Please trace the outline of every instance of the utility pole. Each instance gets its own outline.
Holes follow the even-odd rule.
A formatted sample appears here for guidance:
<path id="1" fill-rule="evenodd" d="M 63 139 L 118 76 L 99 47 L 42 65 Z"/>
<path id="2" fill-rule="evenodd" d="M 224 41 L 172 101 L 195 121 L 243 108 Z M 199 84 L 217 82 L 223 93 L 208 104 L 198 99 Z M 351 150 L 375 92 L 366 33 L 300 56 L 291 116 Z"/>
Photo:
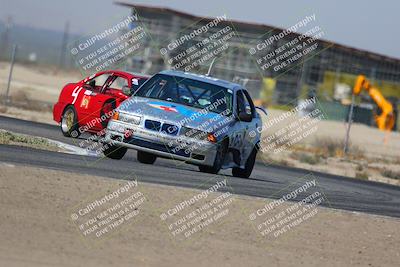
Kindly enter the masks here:
<path id="1" fill-rule="evenodd" d="M 375 82 L 376 76 L 376 68 L 374 65 L 371 69 L 370 79 L 371 83 L 372 84 L 376 83 Z"/>
<path id="2" fill-rule="evenodd" d="M 347 154 L 349 149 L 349 140 L 350 130 L 353 119 L 353 112 L 355 99 L 355 95 L 353 92 L 352 96 L 352 100 L 349 113 L 348 119 L 348 123 L 347 127 L 345 140 L 344 147 L 344 154 Z"/>
<path id="3" fill-rule="evenodd" d="M 5 59 L 7 54 L 8 54 L 10 32 L 12 25 L 12 17 L 10 16 L 8 16 L 6 21 L 5 28 L 5 29 L 1 36 L 0 51 L 0 58 L 1 58 Z"/>
<path id="4" fill-rule="evenodd" d="M 60 69 L 64 67 L 65 63 L 65 58 L 67 45 L 69 34 L 69 21 L 67 21 L 65 25 L 64 32 L 63 36 L 61 49 L 60 52 L 60 56 L 59 67 Z"/>
<path id="5" fill-rule="evenodd" d="M 304 81 L 305 74 L 306 68 L 306 61 L 304 60 L 303 59 L 302 64 L 300 70 L 300 72 L 297 78 L 297 85 L 296 83 L 297 91 L 296 98 L 298 99 L 302 90 L 302 88 Z"/>
<path id="6" fill-rule="evenodd" d="M 11 64 L 9 74 L 7 86 L 6 93 L 6 103 L 8 104 L 10 101 L 9 95 L 10 85 L 11 83 L 13 70 L 15 59 L 17 49 L 17 45 L 15 44 L 13 48 L 12 56 L 11 60 Z"/>

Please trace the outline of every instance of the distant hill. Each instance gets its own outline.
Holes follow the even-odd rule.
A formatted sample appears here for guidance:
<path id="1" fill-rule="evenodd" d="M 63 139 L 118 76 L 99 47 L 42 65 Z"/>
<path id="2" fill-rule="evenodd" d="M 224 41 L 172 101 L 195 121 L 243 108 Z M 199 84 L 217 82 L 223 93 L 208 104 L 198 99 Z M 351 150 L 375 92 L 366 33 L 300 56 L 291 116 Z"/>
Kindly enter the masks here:
<path id="1" fill-rule="evenodd" d="M 30 53 L 36 53 L 38 63 L 51 64 L 58 64 L 60 59 L 60 52 L 62 44 L 63 32 L 35 28 L 27 26 L 18 25 L 14 24 L 9 32 L 9 45 L 6 53 L 0 54 L 0 60 L 9 60 L 11 56 L 11 48 L 14 43 L 18 45 L 17 61 L 27 61 Z M 3 42 L 2 36 L 5 30 L 5 24 L 0 21 L 0 42 Z M 68 43 L 79 38 L 79 35 L 69 33 Z M 66 63 L 71 64 L 71 60 L 69 54 L 66 57 Z"/>

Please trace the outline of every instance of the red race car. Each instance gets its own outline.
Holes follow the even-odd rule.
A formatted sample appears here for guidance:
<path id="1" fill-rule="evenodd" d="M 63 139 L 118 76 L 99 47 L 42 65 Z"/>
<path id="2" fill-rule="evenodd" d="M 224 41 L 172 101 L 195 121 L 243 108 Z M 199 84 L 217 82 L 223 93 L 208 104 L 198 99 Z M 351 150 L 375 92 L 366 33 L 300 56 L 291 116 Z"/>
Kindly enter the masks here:
<path id="1" fill-rule="evenodd" d="M 120 105 L 126 99 L 149 78 L 149 76 L 133 74 L 127 72 L 110 70 L 97 73 L 82 80 L 76 83 L 68 83 L 61 91 L 58 101 L 53 108 L 53 118 L 59 125 L 64 136 L 71 137 L 77 137 L 84 132 L 99 134 L 105 129 L 109 120 L 112 116 L 114 109 Z"/>

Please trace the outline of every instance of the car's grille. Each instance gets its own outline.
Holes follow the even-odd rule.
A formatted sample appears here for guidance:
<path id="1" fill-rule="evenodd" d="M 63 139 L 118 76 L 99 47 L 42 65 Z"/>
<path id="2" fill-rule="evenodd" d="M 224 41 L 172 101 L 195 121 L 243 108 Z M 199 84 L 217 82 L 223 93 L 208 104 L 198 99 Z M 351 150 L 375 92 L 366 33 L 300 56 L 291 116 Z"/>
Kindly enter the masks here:
<path id="1" fill-rule="evenodd" d="M 163 125 L 161 122 L 152 120 L 146 120 L 145 123 L 145 128 L 151 130 L 159 132 L 160 131 L 165 134 L 173 135 L 177 135 L 179 131 L 179 127 L 175 125 L 167 123 L 163 123 Z"/>
<path id="2" fill-rule="evenodd" d="M 166 123 L 165 122 L 162 126 L 162 132 L 166 134 L 175 135 L 177 135 L 179 128 L 175 125 L 170 124 Z"/>
<path id="3" fill-rule="evenodd" d="M 161 127 L 161 122 L 152 120 L 146 120 L 145 123 L 145 128 L 149 129 L 150 130 L 156 131 L 160 131 Z"/>
<path id="4" fill-rule="evenodd" d="M 130 144 L 139 146 L 164 152 L 185 157 L 189 157 L 190 153 L 186 150 L 172 147 L 168 147 L 168 146 L 164 144 L 160 144 L 137 138 L 132 137 L 124 138 L 124 142 Z"/>

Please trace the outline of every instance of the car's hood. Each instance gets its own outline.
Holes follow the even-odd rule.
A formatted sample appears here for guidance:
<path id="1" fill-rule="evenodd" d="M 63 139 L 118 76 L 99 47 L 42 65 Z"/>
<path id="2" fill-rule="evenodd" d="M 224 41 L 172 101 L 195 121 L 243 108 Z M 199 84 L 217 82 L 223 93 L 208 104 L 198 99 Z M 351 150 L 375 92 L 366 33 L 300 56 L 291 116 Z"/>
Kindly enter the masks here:
<path id="1" fill-rule="evenodd" d="M 142 115 L 145 119 L 148 118 L 158 119 L 161 121 L 167 121 L 175 123 L 179 126 L 184 126 L 198 129 L 205 130 L 211 127 L 215 129 L 214 125 L 227 117 L 213 112 L 206 112 L 206 110 L 166 101 L 155 99 L 136 97 L 132 97 L 124 102 L 118 107 L 119 111 L 138 115 Z"/>

